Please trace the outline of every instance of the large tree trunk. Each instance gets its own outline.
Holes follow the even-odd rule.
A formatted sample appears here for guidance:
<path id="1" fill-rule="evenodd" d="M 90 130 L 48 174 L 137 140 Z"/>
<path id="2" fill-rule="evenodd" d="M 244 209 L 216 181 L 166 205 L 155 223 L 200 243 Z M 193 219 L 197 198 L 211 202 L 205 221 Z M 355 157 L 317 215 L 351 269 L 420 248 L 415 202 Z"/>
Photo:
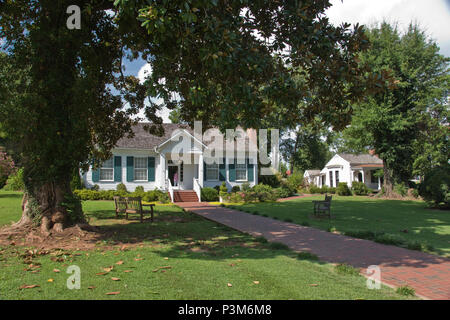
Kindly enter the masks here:
<path id="1" fill-rule="evenodd" d="M 391 168 L 390 168 L 385 160 L 383 160 L 384 172 L 384 192 L 386 197 L 390 197 L 393 196 L 393 172 Z"/>
<path id="2" fill-rule="evenodd" d="M 67 220 L 67 209 L 63 204 L 67 198 L 67 196 L 72 196 L 69 181 L 63 182 L 48 182 L 35 187 L 31 190 L 26 190 L 23 197 L 22 204 L 22 219 L 13 226 L 17 227 L 33 223 L 34 222 L 40 223 L 41 231 L 44 234 L 48 234 L 52 230 L 56 232 L 62 232 Z"/>

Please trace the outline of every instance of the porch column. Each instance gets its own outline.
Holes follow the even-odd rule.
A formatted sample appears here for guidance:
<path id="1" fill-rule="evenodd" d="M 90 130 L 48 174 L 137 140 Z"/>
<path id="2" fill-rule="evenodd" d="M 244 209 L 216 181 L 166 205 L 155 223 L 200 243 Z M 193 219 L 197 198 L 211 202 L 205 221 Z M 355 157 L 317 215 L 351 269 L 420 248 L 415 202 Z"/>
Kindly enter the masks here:
<path id="1" fill-rule="evenodd" d="M 362 181 L 365 185 L 365 174 L 364 170 L 361 170 L 362 177 Z"/>
<path id="2" fill-rule="evenodd" d="M 160 185 L 164 190 L 166 187 L 166 159 L 164 155 L 164 154 L 161 153 L 160 156 Z"/>
<path id="3" fill-rule="evenodd" d="M 198 178 L 200 186 L 203 187 L 204 176 L 203 167 L 203 154 L 199 154 L 198 169 Z"/>

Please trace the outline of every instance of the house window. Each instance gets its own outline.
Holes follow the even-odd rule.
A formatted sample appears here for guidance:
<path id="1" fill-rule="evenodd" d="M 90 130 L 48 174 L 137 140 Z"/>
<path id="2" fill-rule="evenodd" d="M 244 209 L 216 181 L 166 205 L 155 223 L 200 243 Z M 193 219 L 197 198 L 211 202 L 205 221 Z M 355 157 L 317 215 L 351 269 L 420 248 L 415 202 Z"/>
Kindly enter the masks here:
<path id="1" fill-rule="evenodd" d="M 336 183 L 335 186 L 337 187 L 339 184 L 339 171 L 335 171 L 335 179 Z"/>
<path id="2" fill-rule="evenodd" d="M 374 170 L 372 170 L 370 171 L 371 179 L 371 183 L 374 184 L 378 184 L 378 179 L 375 175 L 375 173 L 378 171 Z"/>
<path id="3" fill-rule="evenodd" d="M 219 180 L 219 165 L 217 164 L 207 164 L 206 167 L 206 180 L 214 181 Z"/>
<path id="4" fill-rule="evenodd" d="M 100 181 L 114 181 L 114 175 L 113 158 L 110 158 L 103 163 L 101 168 L 100 169 Z"/>
<path id="5" fill-rule="evenodd" d="M 137 181 L 147 181 L 148 179 L 148 170 L 147 157 L 134 157 L 134 180 Z"/>
<path id="6" fill-rule="evenodd" d="M 245 164 L 237 164 L 235 165 L 236 175 L 236 181 L 247 181 L 247 165 Z"/>
<path id="7" fill-rule="evenodd" d="M 329 175 L 330 187 L 333 187 L 333 172 L 331 171 L 329 171 Z"/>

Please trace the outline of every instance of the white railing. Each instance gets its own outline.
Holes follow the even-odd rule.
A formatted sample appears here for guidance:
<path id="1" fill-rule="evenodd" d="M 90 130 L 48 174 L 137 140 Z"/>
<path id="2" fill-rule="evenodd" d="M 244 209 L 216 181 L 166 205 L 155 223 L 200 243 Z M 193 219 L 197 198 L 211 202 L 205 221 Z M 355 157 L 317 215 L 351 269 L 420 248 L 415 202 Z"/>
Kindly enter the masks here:
<path id="1" fill-rule="evenodd" d="M 197 195 L 199 202 L 201 202 L 201 187 L 198 179 L 197 178 L 193 178 L 193 188 L 195 192 Z"/>
<path id="2" fill-rule="evenodd" d="M 174 192 L 173 187 L 171 183 L 170 179 L 166 179 L 166 188 L 169 193 L 170 197 L 170 199 L 173 203 L 174 201 L 174 194 L 173 194 Z"/>

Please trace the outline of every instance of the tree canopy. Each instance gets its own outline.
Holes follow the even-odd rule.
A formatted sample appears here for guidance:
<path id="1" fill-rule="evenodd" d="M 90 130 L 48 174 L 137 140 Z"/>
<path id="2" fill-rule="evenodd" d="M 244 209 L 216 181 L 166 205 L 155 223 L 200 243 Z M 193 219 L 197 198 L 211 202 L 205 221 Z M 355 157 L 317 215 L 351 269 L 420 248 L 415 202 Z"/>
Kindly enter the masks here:
<path id="1" fill-rule="evenodd" d="M 361 25 L 352 29 L 347 23 L 337 27 L 331 25 L 324 13 L 330 5 L 330 1 L 170 0 L 69 0 L 9 0 L 0 4 L 0 36 L 9 63 L 2 65 L 2 84 L 0 90 L 0 118 L 2 129 L 16 145 L 21 155 L 26 187 L 22 222 L 40 221 L 45 231 L 52 227 L 59 230 L 70 221 L 75 221 L 82 216 L 70 217 L 73 212 L 67 205 L 71 197 L 70 180 L 72 172 L 80 166 L 85 169 L 93 162 L 97 164 L 108 157 L 118 138 L 131 133 L 132 117 L 144 108 L 151 133 L 161 134 L 161 119 L 155 115 L 160 106 L 151 101 L 145 106 L 145 99 L 149 96 L 162 98 L 165 106 L 171 109 L 178 107 L 182 121 L 202 120 L 205 125 L 233 128 L 238 125 L 257 128 L 271 122 L 290 126 L 316 119 L 340 129 L 349 123 L 352 103 L 390 79 L 383 69 L 377 76 L 358 62 L 358 54 L 369 45 Z M 134 59 L 141 56 L 151 64 L 152 73 L 143 85 L 136 77 L 123 75 L 123 59 Z M 82 9 L 81 29 L 67 29 L 68 5 L 77 5 Z M 302 77 L 304 81 L 295 81 L 295 77 Z"/>
<path id="2" fill-rule="evenodd" d="M 353 118 L 350 126 L 344 131 L 343 136 L 347 149 L 360 150 L 375 149 L 376 153 L 384 161 L 386 192 L 390 193 L 393 183 L 407 182 L 414 174 L 424 174 L 425 169 L 447 162 L 449 157 L 448 144 L 448 94 L 450 86 L 448 67 L 449 59 L 439 54 L 439 48 L 419 26 L 411 24 L 406 32 L 401 33 L 396 26 L 384 22 L 379 26 L 368 29 L 367 34 L 372 45 L 370 49 L 361 54 L 361 60 L 369 65 L 372 70 L 379 72 L 383 70 L 389 71 L 397 82 L 395 87 L 368 97 L 361 103 L 355 105 Z"/>

